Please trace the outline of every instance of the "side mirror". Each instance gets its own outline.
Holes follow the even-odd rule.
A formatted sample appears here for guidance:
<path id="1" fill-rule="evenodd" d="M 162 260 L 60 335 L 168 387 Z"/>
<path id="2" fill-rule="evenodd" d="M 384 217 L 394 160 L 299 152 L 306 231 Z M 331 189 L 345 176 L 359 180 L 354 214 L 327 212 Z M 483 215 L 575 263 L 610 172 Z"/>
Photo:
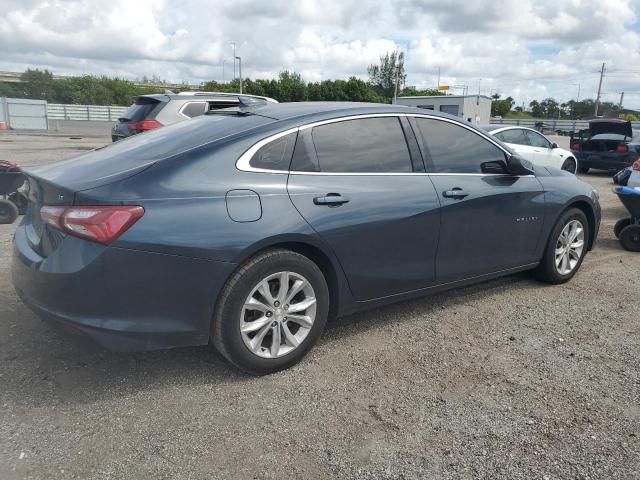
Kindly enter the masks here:
<path id="1" fill-rule="evenodd" d="M 555 143 L 552 143 L 550 148 L 553 149 L 559 148 L 558 144 L 554 142 Z"/>
<path id="2" fill-rule="evenodd" d="M 512 155 L 507 158 L 507 167 L 508 173 L 515 175 L 529 175 L 533 174 L 534 169 L 530 161 L 524 158 L 517 155 Z"/>
<path id="3" fill-rule="evenodd" d="M 489 174 L 505 174 L 509 173 L 508 171 L 506 162 L 502 160 L 497 160 L 495 161 L 489 161 L 481 163 L 481 169 L 482 173 Z"/>

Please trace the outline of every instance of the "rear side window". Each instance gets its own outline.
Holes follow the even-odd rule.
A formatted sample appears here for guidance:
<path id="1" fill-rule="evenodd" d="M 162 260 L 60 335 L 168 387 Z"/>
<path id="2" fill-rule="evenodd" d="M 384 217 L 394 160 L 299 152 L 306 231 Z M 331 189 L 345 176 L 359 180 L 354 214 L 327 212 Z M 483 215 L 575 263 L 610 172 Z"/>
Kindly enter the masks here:
<path id="1" fill-rule="evenodd" d="M 416 118 L 416 123 L 424 145 L 433 164 L 433 171 L 437 173 L 481 173 L 481 164 L 490 161 L 505 160 L 504 152 L 488 140 L 474 132 L 457 124 L 443 121 L 420 118 Z"/>
<path id="2" fill-rule="evenodd" d="M 277 170 L 288 171 L 296 140 L 297 132 L 295 132 L 281 137 L 268 143 L 259 149 L 250 160 L 250 165 L 255 168 L 271 170 Z"/>
<path id="3" fill-rule="evenodd" d="M 181 113 L 186 116 L 190 118 L 201 115 L 205 114 L 206 102 L 189 102 L 182 108 Z"/>
<path id="4" fill-rule="evenodd" d="M 495 136 L 502 141 L 508 143 L 522 145 L 530 145 L 529 139 L 524 133 L 523 129 L 512 129 L 497 133 Z"/>
<path id="5" fill-rule="evenodd" d="M 312 136 L 321 172 L 350 173 L 379 173 L 412 172 L 412 166 L 409 151 L 399 119 L 395 117 L 383 117 L 342 121 L 316 127 L 312 131 Z"/>

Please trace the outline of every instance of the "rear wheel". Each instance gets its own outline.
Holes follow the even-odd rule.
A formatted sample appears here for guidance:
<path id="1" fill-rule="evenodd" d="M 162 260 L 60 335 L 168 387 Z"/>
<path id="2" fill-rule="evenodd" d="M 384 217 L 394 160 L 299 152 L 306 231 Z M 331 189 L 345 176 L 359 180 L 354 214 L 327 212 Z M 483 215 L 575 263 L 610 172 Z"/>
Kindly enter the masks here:
<path id="1" fill-rule="evenodd" d="M 228 360 L 239 368 L 251 374 L 262 375 L 288 368 L 298 362 L 316 343 L 326 324 L 329 307 L 329 292 L 325 278 L 317 265 L 303 255 L 287 250 L 271 250 L 252 258 L 235 273 L 224 288 L 215 311 L 211 332 L 211 340 L 215 348 Z"/>
<path id="2" fill-rule="evenodd" d="M 640 225 L 632 224 L 634 225 L 629 225 L 622 229 L 619 236 L 619 239 L 623 247 L 624 248 L 629 251 L 638 252 L 640 251 Z"/>
<path id="3" fill-rule="evenodd" d="M 575 174 L 577 171 L 577 165 L 576 160 L 572 158 L 567 158 L 569 159 L 566 159 L 561 168 L 561 169 L 569 172 Z"/>
<path id="4" fill-rule="evenodd" d="M 579 167 L 578 169 L 579 173 L 586 174 L 589 172 L 589 167 Z"/>
<path id="5" fill-rule="evenodd" d="M 580 267 L 586 253 L 590 235 L 587 218 L 583 212 L 576 208 L 571 208 L 562 214 L 553 229 L 547 243 L 543 257 L 538 267 L 534 272 L 535 277 L 544 282 L 555 284 L 565 283 L 573 277 Z"/>
<path id="6" fill-rule="evenodd" d="M 19 212 L 17 207 L 10 200 L 0 199 L 0 224 L 12 224 L 18 217 Z"/>
<path id="7" fill-rule="evenodd" d="M 633 219 L 631 218 L 625 218 L 618 220 L 614 226 L 614 234 L 616 238 L 619 238 L 622 230 L 633 223 Z"/>

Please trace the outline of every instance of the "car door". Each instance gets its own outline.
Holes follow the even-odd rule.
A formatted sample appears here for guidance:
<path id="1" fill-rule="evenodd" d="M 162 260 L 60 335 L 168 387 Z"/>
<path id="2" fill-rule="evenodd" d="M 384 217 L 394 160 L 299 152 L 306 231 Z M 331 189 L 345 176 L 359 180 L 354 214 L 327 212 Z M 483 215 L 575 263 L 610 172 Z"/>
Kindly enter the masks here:
<path id="1" fill-rule="evenodd" d="M 418 146 L 407 121 L 396 116 L 381 116 L 330 121 L 301 128 L 295 147 L 288 183 L 290 197 L 296 208 L 324 241 L 333 249 L 345 273 L 354 297 L 360 301 L 396 294 L 429 286 L 435 281 L 435 261 L 440 221 L 439 200 L 434 188 L 425 173 Z"/>
<path id="2" fill-rule="evenodd" d="M 557 167 L 557 161 L 553 154 L 551 142 L 539 133 L 532 130 L 525 129 L 524 132 L 528 138 L 531 145 L 534 150 L 537 159 L 534 163 L 544 166 L 550 166 Z"/>
<path id="3" fill-rule="evenodd" d="M 431 179 L 440 198 L 442 206 L 440 234 L 436 265 L 436 275 L 438 283 L 445 283 L 506 270 L 534 263 L 536 247 L 540 239 L 545 204 L 543 188 L 534 175 L 519 176 L 503 173 L 483 173 L 482 163 L 487 162 L 505 162 L 505 152 L 494 142 L 469 126 L 453 121 L 431 118 L 414 118 Z"/>

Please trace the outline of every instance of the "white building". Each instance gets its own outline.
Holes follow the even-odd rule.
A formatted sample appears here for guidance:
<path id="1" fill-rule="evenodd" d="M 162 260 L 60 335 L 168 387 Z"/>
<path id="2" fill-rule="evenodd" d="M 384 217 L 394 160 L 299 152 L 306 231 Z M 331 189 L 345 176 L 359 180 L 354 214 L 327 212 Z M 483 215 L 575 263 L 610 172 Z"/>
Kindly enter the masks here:
<path id="1" fill-rule="evenodd" d="M 462 118 L 470 122 L 482 124 L 486 124 L 490 123 L 492 98 L 484 95 L 446 95 L 442 96 L 409 96 L 397 97 L 396 104 L 443 112 Z"/>

